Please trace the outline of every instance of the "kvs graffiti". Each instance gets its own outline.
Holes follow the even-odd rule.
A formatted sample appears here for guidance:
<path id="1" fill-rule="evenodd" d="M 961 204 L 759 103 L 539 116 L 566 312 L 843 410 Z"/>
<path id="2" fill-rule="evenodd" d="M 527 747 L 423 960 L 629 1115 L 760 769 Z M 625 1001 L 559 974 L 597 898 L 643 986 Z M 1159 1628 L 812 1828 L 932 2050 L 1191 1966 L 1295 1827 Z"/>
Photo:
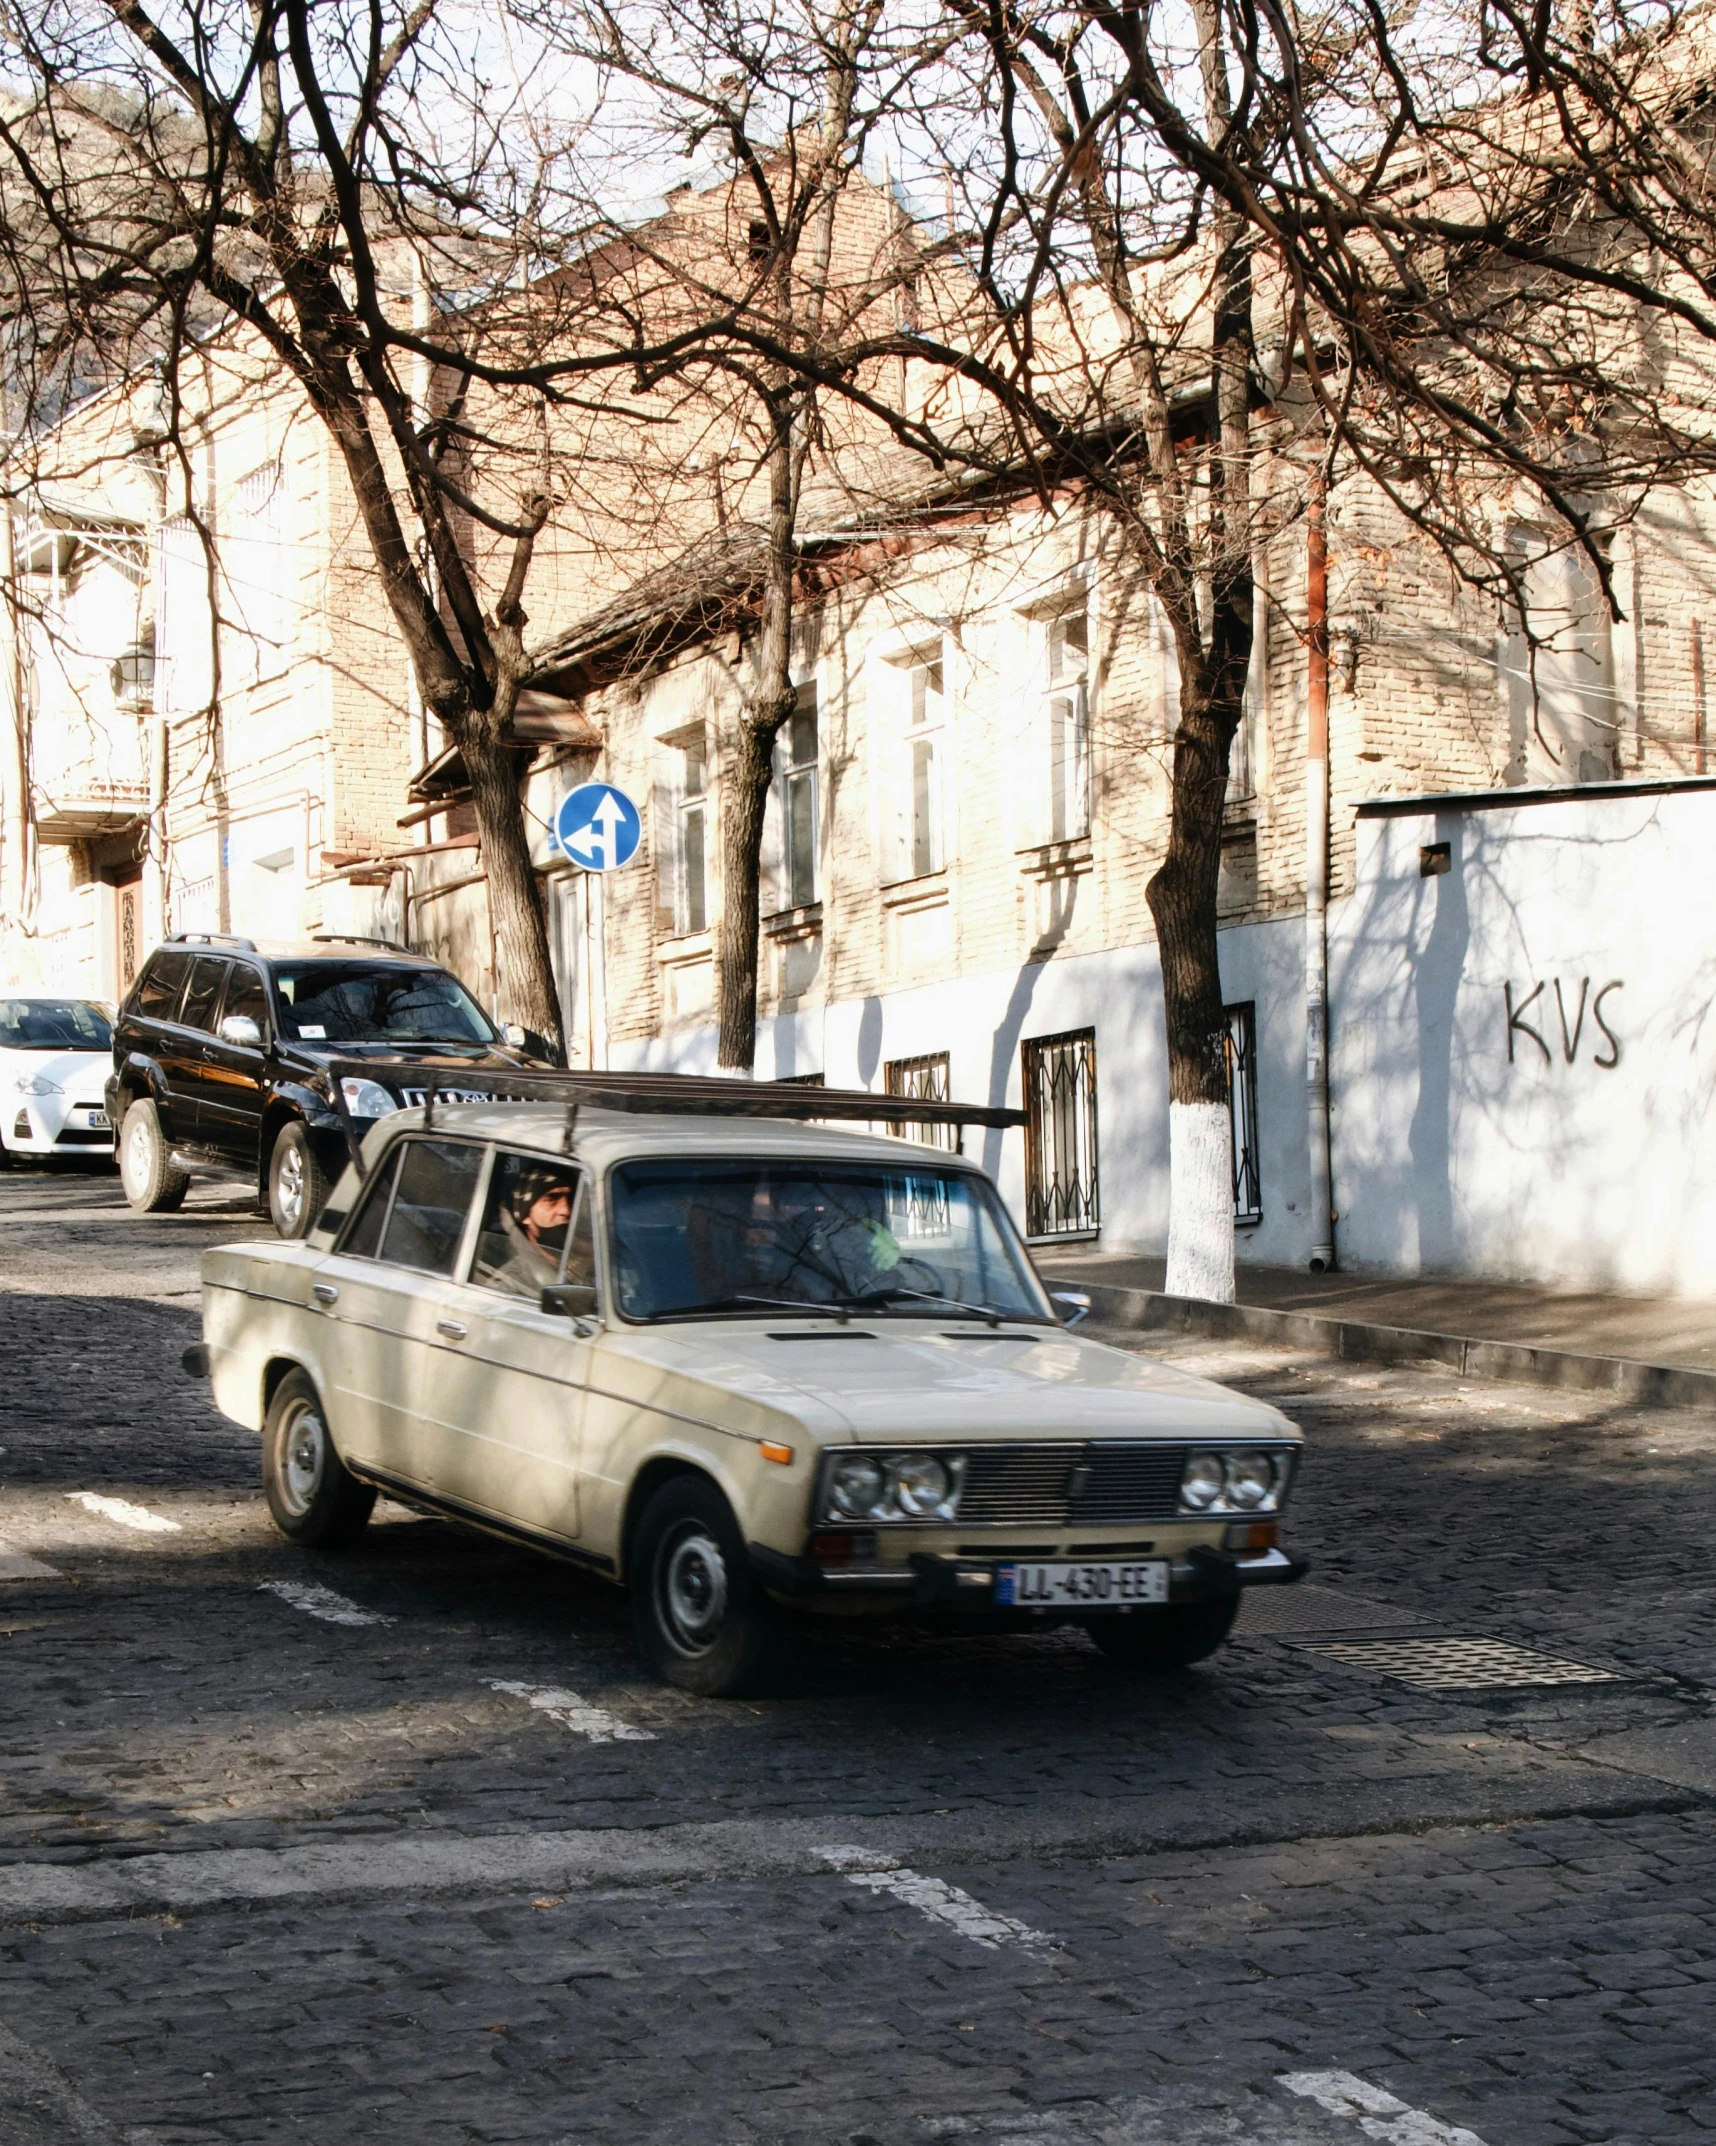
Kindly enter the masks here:
<path id="1" fill-rule="evenodd" d="M 1620 1063 L 1621 1041 L 1603 1012 L 1604 1002 L 1624 987 L 1620 980 L 1606 982 L 1593 993 L 1590 978 L 1579 979 L 1575 1001 L 1572 986 L 1558 978 L 1549 983 L 1539 982 L 1516 1004 L 1511 982 L 1504 984 L 1507 1054 L 1509 1064 L 1516 1060 L 1516 1038 L 1527 1038 L 1540 1050 L 1547 1065 L 1555 1061 L 1547 1035 L 1525 1017 L 1536 1009 L 1535 1018 L 1549 1034 L 1550 990 L 1559 1027 L 1563 1062 L 1575 1063 L 1588 1017 L 1592 1026 L 1590 1062 L 1596 1069 L 1611 1070 Z M 1598 1031 L 1607 1044 L 1606 1056 L 1595 1039 Z"/>

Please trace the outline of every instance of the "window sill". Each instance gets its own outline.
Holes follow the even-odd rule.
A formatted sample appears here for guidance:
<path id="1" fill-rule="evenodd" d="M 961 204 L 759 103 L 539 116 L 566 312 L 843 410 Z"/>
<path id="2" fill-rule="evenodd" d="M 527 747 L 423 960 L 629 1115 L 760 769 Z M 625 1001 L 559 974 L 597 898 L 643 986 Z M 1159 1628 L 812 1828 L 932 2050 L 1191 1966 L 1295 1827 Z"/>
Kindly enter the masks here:
<path id="1" fill-rule="evenodd" d="M 659 963 L 669 966 L 686 965 L 712 959 L 712 933 L 705 931 L 673 937 L 658 945 L 655 955 Z"/>
<path id="2" fill-rule="evenodd" d="M 762 918 L 762 930 L 767 937 L 776 941 L 792 941 L 821 935 L 823 927 L 823 911 L 821 901 L 775 912 Z"/>
<path id="3" fill-rule="evenodd" d="M 1026 846 L 1016 851 L 1021 871 L 1028 876 L 1042 878 L 1077 876 L 1093 868 L 1093 849 L 1091 837 L 1088 833 L 1080 837 L 1060 842 Z"/>
<path id="4" fill-rule="evenodd" d="M 1093 1242 L 1100 1238 L 1100 1226 L 1076 1231 L 1060 1231 L 1045 1235 L 1026 1235 L 1026 1243 L 1033 1247 L 1051 1247 L 1063 1244 Z"/>
<path id="5" fill-rule="evenodd" d="M 949 899 L 949 880 L 946 866 L 933 873 L 907 878 L 884 884 L 881 891 L 883 905 L 887 909 L 929 907 L 941 905 Z"/>

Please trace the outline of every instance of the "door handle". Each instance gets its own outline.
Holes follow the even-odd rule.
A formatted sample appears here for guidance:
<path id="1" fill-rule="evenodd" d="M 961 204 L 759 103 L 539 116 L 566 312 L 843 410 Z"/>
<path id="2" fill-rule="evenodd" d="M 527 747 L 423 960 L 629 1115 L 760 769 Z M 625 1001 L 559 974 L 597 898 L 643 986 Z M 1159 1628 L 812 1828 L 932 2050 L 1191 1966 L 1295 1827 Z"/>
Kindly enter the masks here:
<path id="1" fill-rule="evenodd" d="M 453 1319 L 442 1319 L 437 1322 L 437 1331 L 448 1339 L 457 1341 L 465 1338 L 467 1331 L 465 1324 Z"/>
<path id="2" fill-rule="evenodd" d="M 317 1303 L 324 1306 L 332 1306 L 339 1298 L 339 1289 L 333 1285 L 325 1283 L 312 1284 L 311 1294 Z"/>

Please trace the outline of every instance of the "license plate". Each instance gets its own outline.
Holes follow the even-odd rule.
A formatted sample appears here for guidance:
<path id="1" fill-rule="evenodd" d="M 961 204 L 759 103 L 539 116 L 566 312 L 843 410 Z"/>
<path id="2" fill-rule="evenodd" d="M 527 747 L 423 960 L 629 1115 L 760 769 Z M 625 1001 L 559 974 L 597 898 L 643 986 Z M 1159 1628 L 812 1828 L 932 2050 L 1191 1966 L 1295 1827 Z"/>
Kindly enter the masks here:
<path id="1" fill-rule="evenodd" d="M 1164 1560 L 1146 1562 L 1030 1563 L 1003 1565 L 997 1569 L 994 1599 L 1001 1606 L 1047 1606 L 1098 1609 L 1167 1602 L 1170 1566 Z"/>
<path id="2" fill-rule="evenodd" d="M 104 1110 L 92 1110 L 85 1112 L 87 1126 L 91 1129 L 109 1129 L 110 1121 Z"/>

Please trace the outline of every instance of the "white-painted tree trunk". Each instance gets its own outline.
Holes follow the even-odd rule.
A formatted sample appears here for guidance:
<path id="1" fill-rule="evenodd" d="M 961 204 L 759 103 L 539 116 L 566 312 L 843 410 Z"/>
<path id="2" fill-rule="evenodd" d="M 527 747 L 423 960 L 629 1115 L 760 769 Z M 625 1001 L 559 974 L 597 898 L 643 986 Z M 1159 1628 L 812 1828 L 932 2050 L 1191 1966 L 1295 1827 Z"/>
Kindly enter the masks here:
<path id="1" fill-rule="evenodd" d="M 1170 1226 L 1165 1287 L 1168 1294 L 1228 1302 L 1235 1298 L 1233 1192 L 1230 1116 L 1227 1107 L 1218 1103 L 1169 1103 L 1170 1156 Z"/>

